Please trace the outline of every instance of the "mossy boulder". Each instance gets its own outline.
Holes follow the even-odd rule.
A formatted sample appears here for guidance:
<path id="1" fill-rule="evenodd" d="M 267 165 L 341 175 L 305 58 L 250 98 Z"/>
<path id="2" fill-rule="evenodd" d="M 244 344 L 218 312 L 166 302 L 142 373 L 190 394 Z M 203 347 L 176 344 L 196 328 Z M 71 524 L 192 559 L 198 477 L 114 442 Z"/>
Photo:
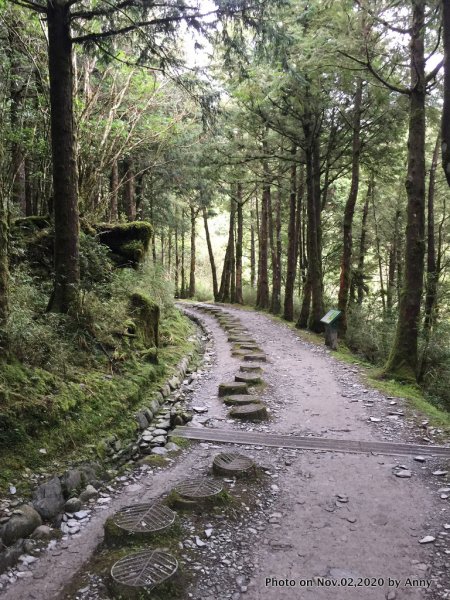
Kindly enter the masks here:
<path id="1" fill-rule="evenodd" d="M 95 227 L 100 242 L 108 247 L 111 252 L 111 257 L 118 266 L 125 267 L 137 267 L 143 260 L 148 250 L 153 231 L 153 229 L 150 223 L 144 221 L 119 224 L 97 224 Z"/>
<path id="2" fill-rule="evenodd" d="M 136 326 L 136 334 L 146 347 L 153 347 L 157 348 L 159 345 L 159 329 L 160 311 L 159 306 L 142 293 L 134 293 L 130 298 L 130 306 L 133 320 Z"/>

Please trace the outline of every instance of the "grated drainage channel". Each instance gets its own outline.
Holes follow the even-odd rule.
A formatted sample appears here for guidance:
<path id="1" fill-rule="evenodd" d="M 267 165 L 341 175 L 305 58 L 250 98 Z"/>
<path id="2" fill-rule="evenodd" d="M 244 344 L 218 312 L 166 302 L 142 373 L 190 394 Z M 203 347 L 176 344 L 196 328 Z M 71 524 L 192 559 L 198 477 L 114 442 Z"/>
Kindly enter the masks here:
<path id="1" fill-rule="evenodd" d="M 355 453 L 372 453 L 388 455 L 411 456 L 419 455 L 433 457 L 450 458 L 450 447 L 440 446 L 368 441 L 343 440 L 283 435 L 238 431 L 222 429 L 197 428 L 189 427 L 178 427 L 172 431 L 172 436 L 194 440 L 275 447 Z"/>

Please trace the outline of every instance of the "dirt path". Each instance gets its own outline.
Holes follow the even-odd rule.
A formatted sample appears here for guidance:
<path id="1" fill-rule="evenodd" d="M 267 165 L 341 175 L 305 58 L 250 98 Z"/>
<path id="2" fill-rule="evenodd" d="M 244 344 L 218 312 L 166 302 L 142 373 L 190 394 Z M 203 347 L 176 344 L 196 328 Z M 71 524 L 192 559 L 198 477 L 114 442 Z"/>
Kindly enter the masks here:
<path id="1" fill-rule="evenodd" d="M 447 465 L 429 459 L 423 464 L 407 458 L 265 448 L 261 446 L 235 446 L 265 468 L 265 482 L 253 485 L 228 483 L 229 489 L 240 497 L 240 507 L 229 522 L 217 515 L 200 519 L 192 517 L 185 522 L 192 535 L 180 544 L 180 562 L 195 575 L 186 590 L 186 598 L 205 600 L 252 600 L 331 599 L 336 600 L 450 598 L 450 527 L 449 501 L 439 489 L 449 487 L 448 479 L 431 475 Z M 208 414 L 196 417 L 195 425 L 357 440 L 390 440 L 417 441 L 417 430 L 400 414 L 388 414 L 402 411 L 402 399 L 390 399 L 360 383 L 356 368 L 342 364 L 329 356 L 325 350 L 302 341 L 292 330 L 259 313 L 224 307 L 225 312 L 238 317 L 267 356 L 264 371 L 265 388 L 262 397 L 272 413 L 270 421 L 248 425 L 230 420 L 217 391 L 220 382 L 233 381 L 242 360 L 231 356 L 227 336 L 212 316 L 189 306 L 186 310 L 200 318 L 213 337 L 212 367 L 202 373 L 191 391 L 191 405 L 208 407 Z M 160 497 L 188 475 L 206 474 L 213 458 L 225 445 L 195 442 L 167 468 L 137 471 L 119 488 L 111 488 L 108 508 L 97 508 L 82 533 L 64 541 L 30 567 L 32 576 L 15 582 L 0 597 L 5 600 L 75 598 L 86 600 L 109 598 L 102 581 L 90 576 L 89 558 L 101 540 L 104 518 L 124 505 Z M 401 464 L 412 472 L 411 478 L 397 478 L 392 471 Z M 428 545 L 418 543 L 427 534 L 437 539 Z M 201 534 L 209 524 L 214 533 L 207 539 Z M 197 535 L 203 539 L 202 545 L 193 543 Z M 69 592 L 68 583 L 79 572 Z"/>

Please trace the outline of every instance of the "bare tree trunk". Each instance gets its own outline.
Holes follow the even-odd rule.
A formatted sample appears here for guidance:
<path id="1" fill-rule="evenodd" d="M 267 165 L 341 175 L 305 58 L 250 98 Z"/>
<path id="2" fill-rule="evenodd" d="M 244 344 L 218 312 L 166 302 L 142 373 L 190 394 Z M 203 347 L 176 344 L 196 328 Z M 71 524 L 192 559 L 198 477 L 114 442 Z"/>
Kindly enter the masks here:
<path id="1" fill-rule="evenodd" d="M 118 199 L 119 177 L 119 173 L 117 160 L 114 160 L 111 167 L 110 182 L 110 194 L 109 217 L 109 221 L 113 222 L 117 221 L 118 217 Z"/>
<path id="2" fill-rule="evenodd" d="M 8 245 L 8 238 L 9 236 L 7 218 L 4 199 L 0 195 L 0 349 L 4 349 L 6 344 L 5 327 L 7 323 L 9 312 L 9 268 Z"/>
<path id="3" fill-rule="evenodd" d="M 79 223 L 77 189 L 77 171 L 73 119 L 73 99 L 72 48 L 70 29 L 70 4 L 55 3 L 48 0 L 47 7 L 48 45 L 50 89 L 52 154 L 53 170 L 54 209 L 55 236 L 54 241 L 55 272 L 54 279 L 54 290 L 49 303 L 49 310 L 66 313 L 78 309 L 80 276 L 79 261 Z"/>
<path id="4" fill-rule="evenodd" d="M 339 322 L 339 328 L 341 335 L 345 336 L 347 328 L 347 312 L 351 275 L 352 251 L 352 230 L 355 207 L 358 195 L 359 185 L 360 160 L 361 146 L 360 134 L 361 124 L 361 113 L 363 82 L 361 78 L 358 78 L 354 102 L 353 127 L 352 152 L 352 174 L 350 192 L 344 209 L 343 230 L 343 246 L 341 262 L 340 287 L 338 297 L 338 308 L 341 312 L 341 316 Z"/>
<path id="5" fill-rule="evenodd" d="M 306 259 L 303 248 L 304 244 L 303 239 L 303 208 L 304 186 L 304 165 L 302 164 L 298 170 L 299 172 L 297 188 L 297 196 L 296 219 L 295 228 L 296 250 L 296 259 L 295 261 L 297 270 L 297 263 L 300 267 L 300 273 L 298 279 L 298 292 L 300 298 L 302 289 L 306 281 Z"/>
<path id="6" fill-rule="evenodd" d="M 179 253 L 178 230 L 178 223 L 176 223 L 175 228 L 175 275 L 174 280 L 175 278 L 175 298 L 180 298 L 179 281 L 179 276 L 180 258 Z"/>
<path id="7" fill-rule="evenodd" d="M 296 228 L 297 208 L 297 167 L 295 161 L 296 149 L 295 145 L 291 151 L 293 162 L 291 166 L 290 189 L 289 215 L 288 234 L 287 265 L 283 318 L 288 321 L 293 321 L 294 317 L 294 304 L 293 300 L 296 272 L 297 255 L 298 240 Z"/>
<path id="8" fill-rule="evenodd" d="M 362 304 L 363 301 L 365 288 L 364 283 L 364 268 L 366 249 L 367 222 L 369 207 L 369 202 L 372 195 L 372 190 L 374 183 L 373 174 L 370 175 L 366 197 L 363 210 L 359 248 L 359 252 L 357 272 L 357 292 L 358 304 Z"/>
<path id="9" fill-rule="evenodd" d="M 395 374 L 405 379 L 413 379 L 418 373 L 418 340 L 420 311 L 423 283 L 425 247 L 424 243 L 425 227 L 425 105 L 426 91 L 424 46 L 425 24 L 425 0 L 416 0 L 413 4 L 413 22 L 411 32 L 411 85 L 409 97 L 410 104 L 408 150 L 408 168 L 406 187 L 408 199 L 404 282 L 399 305 L 399 315 L 394 343 L 385 368 L 386 372 Z"/>
<path id="10" fill-rule="evenodd" d="M 19 57 L 17 31 L 20 27 L 20 22 L 15 19 L 8 29 L 8 34 L 10 62 L 10 108 L 11 130 L 14 138 L 11 149 L 11 160 L 12 182 L 11 199 L 13 204 L 19 208 L 20 214 L 26 214 L 25 159 L 22 141 L 21 142 L 20 137 L 23 127 L 21 120 L 25 95 L 25 83 L 23 80 L 23 67 L 22 62 Z"/>
<path id="11" fill-rule="evenodd" d="M 190 268 L 189 291 L 189 298 L 193 298 L 195 296 L 196 288 L 196 281 L 195 277 L 196 265 L 196 212 L 194 207 L 190 206 L 191 237 L 190 258 Z"/>
<path id="12" fill-rule="evenodd" d="M 281 227 L 281 200 L 282 190 L 280 186 L 277 192 L 276 199 L 274 237 L 274 255 L 273 270 L 272 289 L 271 312 L 278 315 L 281 311 L 281 296 L 282 274 L 282 250 Z"/>
<path id="13" fill-rule="evenodd" d="M 180 298 L 186 298 L 186 286 L 185 265 L 185 229 L 184 225 L 185 221 L 185 212 L 183 208 L 182 212 L 181 235 L 181 283 Z"/>
<path id="14" fill-rule="evenodd" d="M 252 202 L 251 216 L 251 220 L 250 237 L 251 235 L 250 244 L 251 244 L 250 251 L 250 285 L 253 290 L 255 286 L 256 274 L 256 256 L 255 233 L 255 211 L 253 207 L 253 200 Z"/>
<path id="15" fill-rule="evenodd" d="M 212 276 L 213 288 L 213 293 L 215 301 L 219 300 L 218 299 L 218 289 L 217 272 L 211 240 L 210 235 L 208 223 L 208 216 L 206 206 L 202 206 L 202 212 L 205 232 L 209 257 Z"/>
<path id="16" fill-rule="evenodd" d="M 429 182 L 427 216 L 427 262 L 426 285 L 426 293 L 424 313 L 424 330 L 427 337 L 432 328 L 435 321 L 435 310 L 437 303 L 437 294 L 439 273 L 437 269 L 436 247 L 435 240 L 435 227 L 434 204 L 437 165 L 439 152 L 440 140 L 440 136 L 438 136 L 434 152 L 430 171 Z"/>
<path id="17" fill-rule="evenodd" d="M 230 216 L 228 240 L 224 262 L 219 293 L 219 298 L 221 302 L 229 302 L 231 298 L 232 263 L 234 262 L 234 245 L 235 209 L 235 202 L 232 197 L 230 200 Z"/>
<path id="18" fill-rule="evenodd" d="M 243 267 L 242 263 L 243 251 L 243 202 L 242 183 L 237 183 L 237 226 L 236 249 L 236 275 L 235 279 L 236 283 L 235 288 L 235 302 L 239 304 L 243 304 L 243 288 L 242 271 Z"/>
<path id="19" fill-rule="evenodd" d="M 132 158 L 127 158 L 123 161 L 124 171 L 124 177 L 123 200 L 125 212 L 128 221 L 134 221 L 136 218 L 136 192 L 135 185 L 134 164 Z"/>
<path id="20" fill-rule="evenodd" d="M 441 126 L 442 148 L 442 165 L 449 187 L 450 185 L 450 4 L 447 0 L 443 0 L 442 4 L 443 18 L 443 34 L 444 60 L 444 91 L 443 106 Z"/>
<path id="21" fill-rule="evenodd" d="M 267 309 L 269 305 L 268 263 L 268 213 L 271 196 L 271 190 L 269 181 L 268 166 L 264 164 L 264 180 L 262 196 L 262 201 L 260 225 L 259 246 L 258 277 L 256 307 L 263 309 Z"/>
<path id="22" fill-rule="evenodd" d="M 376 212 L 375 197 L 375 189 L 373 186 L 372 191 L 372 198 L 371 196 L 374 221 L 375 237 L 376 254 L 377 258 L 379 275 L 380 293 L 382 302 L 383 312 L 384 316 L 386 312 L 386 294 L 384 284 L 383 269 L 381 252 L 379 230 Z"/>
<path id="23" fill-rule="evenodd" d="M 311 122 L 307 118 L 304 125 L 306 144 L 306 170 L 308 222 L 308 277 L 311 290 L 311 309 L 308 326 L 314 332 L 319 333 L 324 330 L 324 326 L 320 319 L 324 316 L 321 246 L 321 208 L 320 185 L 320 151 L 318 133 L 314 129 Z"/>

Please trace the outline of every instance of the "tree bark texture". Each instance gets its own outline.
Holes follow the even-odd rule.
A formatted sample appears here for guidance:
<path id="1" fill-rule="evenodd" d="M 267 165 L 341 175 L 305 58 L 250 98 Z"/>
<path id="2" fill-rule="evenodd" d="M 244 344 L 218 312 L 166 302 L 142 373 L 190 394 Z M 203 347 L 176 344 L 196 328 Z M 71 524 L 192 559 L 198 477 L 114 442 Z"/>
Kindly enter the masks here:
<path id="1" fill-rule="evenodd" d="M 66 313 L 78 309 L 80 276 L 79 261 L 79 222 L 77 188 L 77 171 L 74 134 L 72 55 L 72 46 L 70 32 L 69 5 L 56 3 L 49 0 L 47 4 L 48 46 L 50 87 L 51 121 L 51 136 L 53 175 L 54 209 L 55 236 L 54 243 L 54 259 L 55 269 L 53 294 L 49 304 L 49 310 Z"/>
<path id="2" fill-rule="evenodd" d="M 344 337 L 347 329 L 347 311 L 351 278 L 352 256 L 352 231 L 355 208 L 358 195 L 359 185 L 360 162 L 361 146 L 360 132 L 361 128 L 361 112 L 363 85 L 362 79 L 358 78 L 357 83 L 354 104 L 352 143 L 352 172 L 350 192 L 344 209 L 343 228 L 343 245 L 341 262 L 340 283 L 338 298 L 338 308 L 341 312 L 341 316 L 339 322 L 339 332 Z"/>
<path id="3" fill-rule="evenodd" d="M 294 317 L 294 290 L 296 273 L 298 246 L 298 235 L 296 222 L 297 212 L 297 166 L 295 162 L 296 147 L 293 147 L 291 152 L 294 161 L 291 166 L 290 179 L 289 213 L 288 232 L 287 265 L 285 289 L 284 307 L 283 318 L 288 321 L 293 321 Z"/>
<path id="4" fill-rule="evenodd" d="M 385 370 L 405 379 L 412 379 L 417 375 L 418 359 L 418 340 L 420 309 L 423 285 L 425 244 L 424 245 L 425 225 L 425 104 L 426 92 L 424 46 L 425 12 L 425 0 L 414 0 L 413 5 L 413 21 L 411 37 L 411 82 L 409 115 L 408 166 L 406 183 L 407 199 L 407 218 L 404 280 L 400 299 L 398 319 L 395 340 Z"/>
<path id="5" fill-rule="evenodd" d="M 213 289 L 213 293 L 215 301 L 219 300 L 218 299 L 218 291 L 217 270 L 210 235 L 208 223 L 208 216 L 206 207 L 203 206 L 202 211 L 205 233 L 206 238 L 211 270 L 212 275 Z"/>

